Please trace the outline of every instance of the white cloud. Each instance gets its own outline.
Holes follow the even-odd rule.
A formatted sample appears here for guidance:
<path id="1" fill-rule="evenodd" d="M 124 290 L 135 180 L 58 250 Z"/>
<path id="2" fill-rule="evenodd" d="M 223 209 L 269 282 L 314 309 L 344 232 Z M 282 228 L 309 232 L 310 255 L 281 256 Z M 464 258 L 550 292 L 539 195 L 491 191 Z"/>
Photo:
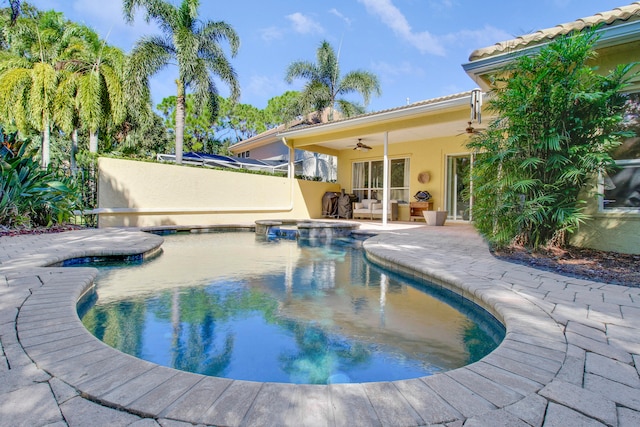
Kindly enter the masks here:
<path id="1" fill-rule="evenodd" d="M 477 48 L 489 46 L 498 42 L 509 40 L 515 37 L 503 30 L 494 27 L 490 25 L 485 25 L 482 29 L 474 30 L 465 29 L 452 33 L 446 35 L 442 37 L 443 41 L 449 44 L 460 45 L 465 45 L 471 43 Z"/>
<path id="2" fill-rule="evenodd" d="M 275 76 L 256 75 L 252 75 L 247 83 L 243 83 L 243 99 L 243 103 L 250 103 L 257 106 L 255 99 L 260 99 L 265 100 L 265 104 L 259 108 L 266 108 L 266 100 L 276 96 L 280 95 L 286 91 L 291 89 L 284 81 L 283 76 L 273 77 Z"/>
<path id="3" fill-rule="evenodd" d="M 118 46 L 126 51 L 130 50 L 134 44 L 141 36 L 158 33 L 156 25 L 146 23 L 143 15 L 140 11 L 136 12 L 134 23 L 130 25 L 125 22 L 122 9 L 122 2 L 118 1 L 90 0 L 75 0 L 70 5 L 60 6 L 55 10 L 66 10 L 65 14 L 67 18 L 91 27 L 102 38 L 107 39 L 108 43 Z M 49 0 L 36 0 L 36 7 L 47 8 L 55 7 L 59 2 L 54 3 Z"/>
<path id="4" fill-rule="evenodd" d="M 405 61 L 398 63 L 390 63 L 381 61 L 372 63 L 371 68 L 384 79 L 393 81 L 406 76 L 417 77 L 421 77 L 425 75 L 424 69 L 415 66 L 409 62 Z"/>
<path id="5" fill-rule="evenodd" d="M 448 85 L 438 86 L 438 95 L 436 96 L 446 96 L 452 94 L 460 93 L 469 90 L 469 86 L 465 87 L 455 84 L 450 84 Z"/>
<path id="6" fill-rule="evenodd" d="M 445 50 L 440 41 L 427 31 L 419 32 L 414 32 L 406 18 L 398 8 L 394 6 L 391 0 L 357 0 L 361 3 L 364 4 L 368 12 L 376 16 L 398 36 L 402 38 L 416 48 L 422 53 L 428 53 L 441 56 L 445 55 Z"/>
<path id="7" fill-rule="evenodd" d="M 333 8 L 329 10 L 329 14 L 330 13 L 338 17 L 339 18 L 349 27 L 351 26 L 352 20 L 345 16 L 335 8 Z"/>
<path id="8" fill-rule="evenodd" d="M 273 26 L 259 30 L 262 39 L 268 42 L 269 41 L 282 39 L 284 37 L 284 33 L 282 29 L 278 27 L 274 26 Z"/>
<path id="9" fill-rule="evenodd" d="M 432 0 L 428 2 L 430 3 L 429 4 L 432 9 L 438 10 L 442 10 L 451 9 L 454 5 L 454 4 L 453 0 Z"/>
<path id="10" fill-rule="evenodd" d="M 324 33 L 324 28 L 320 24 L 316 22 L 312 19 L 302 14 L 302 13 L 297 12 L 286 16 L 286 17 L 292 24 L 293 30 L 298 33 L 303 34 L 320 34 Z"/>

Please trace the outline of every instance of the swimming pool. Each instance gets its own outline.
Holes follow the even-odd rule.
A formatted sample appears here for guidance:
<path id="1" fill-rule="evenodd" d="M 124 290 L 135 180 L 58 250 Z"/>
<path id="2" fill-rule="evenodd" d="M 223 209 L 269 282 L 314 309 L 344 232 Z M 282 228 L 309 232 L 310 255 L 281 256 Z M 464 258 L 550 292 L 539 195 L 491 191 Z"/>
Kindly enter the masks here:
<path id="1" fill-rule="evenodd" d="M 320 384 L 350 382 L 388 381 L 423 376 L 460 367 L 479 359 L 495 348 L 504 336 L 504 328 L 488 314 L 456 295 L 412 281 L 376 267 L 366 260 L 358 242 L 347 240 L 334 241 L 330 244 L 260 239 L 253 234 L 241 232 L 167 236 L 160 256 L 144 263 L 102 266 L 97 282 L 98 302 L 83 315 L 83 323 L 96 336 L 117 349 L 155 363 L 187 371 L 241 380 Z"/>

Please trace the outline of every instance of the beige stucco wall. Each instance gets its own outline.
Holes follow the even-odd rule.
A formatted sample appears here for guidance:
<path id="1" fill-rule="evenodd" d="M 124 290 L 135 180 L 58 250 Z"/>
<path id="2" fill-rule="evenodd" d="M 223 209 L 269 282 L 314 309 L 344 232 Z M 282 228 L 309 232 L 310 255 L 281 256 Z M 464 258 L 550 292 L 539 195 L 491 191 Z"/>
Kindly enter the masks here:
<path id="1" fill-rule="evenodd" d="M 571 243 L 577 246 L 616 252 L 640 254 L 640 211 L 620 213 L 600 211 L 595 189 L 593 184 L 591 192 L 584 191 L 584 198 L 587 202 L 585 212 L 591 215 L 591 219 L 580 226 L 578 231 L 572 238 Z M 598 72 L 603 73 L 609 72 L 619 64 L 625 64 L 640 61 L 640 40 L 600 50 L 593 64 L 598 66 Z M 629 89 L 637 91 L 640 87 L 640 78 L 636 77 Z"/>
<path id="2" fill-rule="evenodd" d="M 599 213 L 580 227 L 578 232 L 574 235 L 571 241 L 576 246 L 623 253 L 640 254 L 640 214 L 629 214 Z"/>
<path id="3" fill-rule="evenodd" d="M 337 184 L 296 180 L 270 176 L 206 169 L 202 168 L 107 158 L 99 158 L 98 205 L 100 227 L 119 226 L 203 225 L 224 224 L 250 224 L 259 219 L 299 219 L 320 218 L 322 213 L 321 200 L 326 191 L 340 191 Z"/>
<path id="4" fill-rule="evenodd" d="M 390 139 L 388 147 L 388 159 L 401 158 L 410 158 L 410 179 L 409 202 L 414 201 L 413 195 L 420 190 L 426 190 L 433 196 L 434 210 L 445 210 L 446 164 L 446 155 L 454 155 L 469 154 L 469 150 L 465 146 L 468 140 L 467 134 L 453 137 L 418 140 L 407 143 L 395 144 Z M 383 160 L 383 147 L 375 147 L 366 153 L 350 149 L 340 151 L 338 158 L 338 183 L 348 192 L 352 192 L 352 166 L 354 162 L 373 160 Z M 408 222 L 410 218 L 409 205 L 399 205 L 399 220 Z M 423 184 L 418 181 L 418 175 L 423 172 L 429 172 L 431 177 L 429 183 Z"/>
<path id="5" fill-rule="evenodd" d="M 640 254 L 640 212 L 622 212 L 600 211 L 598 198 L 595 185 L 593 184 L 590 191 L 584 191 L 582 197 L 587 203 L 584 210 L 591 218 L 583 223 L 571 238 L 571 242 L 574 246 L 624 253 Z"/>

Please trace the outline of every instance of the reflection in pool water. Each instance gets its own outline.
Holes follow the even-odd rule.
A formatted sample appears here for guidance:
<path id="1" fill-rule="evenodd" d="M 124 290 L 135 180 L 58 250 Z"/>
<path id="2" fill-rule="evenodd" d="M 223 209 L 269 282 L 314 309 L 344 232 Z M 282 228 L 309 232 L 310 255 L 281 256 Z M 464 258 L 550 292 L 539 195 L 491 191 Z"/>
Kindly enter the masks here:
<path id="1" fill-rule="evenodd" d="M 173 235 L 166 238 L 161 256 L 140 264 L 103 265 L 97 281 L 99 300 L 83 315 L 83 323 L 97 337 L 119 350 L 158 364 L 196 373 L 244 380 L 317 384 L 398 380 L 428 375 L 462 366 L 479 359 L 495 348 L 504 336 L 504 330 L 498 322 L 458 296 L 419 284 L 377 268 L 365 260 L 360 245 L 351 241 L 316 246 L 294 241 L 264 241 L 249 232 L 195 235 Z"/>

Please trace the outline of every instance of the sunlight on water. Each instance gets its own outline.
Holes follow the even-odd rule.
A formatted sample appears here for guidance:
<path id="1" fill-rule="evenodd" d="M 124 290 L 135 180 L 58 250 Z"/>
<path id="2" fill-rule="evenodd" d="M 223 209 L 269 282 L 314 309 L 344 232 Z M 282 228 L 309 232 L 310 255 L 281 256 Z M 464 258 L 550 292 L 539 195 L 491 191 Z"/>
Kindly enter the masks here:
<path id="1" fill-rule="evenodd" d="M 336 242 L 331 245 L 314 245 L 288 240 L 266 241 L 249 232 L 167 236 L 160 257 L 137 265 L 103 265 L 97 280 L 98 300 L 84 315 L 83 323 L 98 338 L 119 350 L 158 364 L 207 375 L 246 380 L 318 384 L 396 380 L 423 376 L 460 367 L 479 359 L 495 348 L 504 336 L 504 330 L 495 320 L 455 295 L 435 290 L 377 268 L 364 259 L 362 250 L 356 242 Z"/>

